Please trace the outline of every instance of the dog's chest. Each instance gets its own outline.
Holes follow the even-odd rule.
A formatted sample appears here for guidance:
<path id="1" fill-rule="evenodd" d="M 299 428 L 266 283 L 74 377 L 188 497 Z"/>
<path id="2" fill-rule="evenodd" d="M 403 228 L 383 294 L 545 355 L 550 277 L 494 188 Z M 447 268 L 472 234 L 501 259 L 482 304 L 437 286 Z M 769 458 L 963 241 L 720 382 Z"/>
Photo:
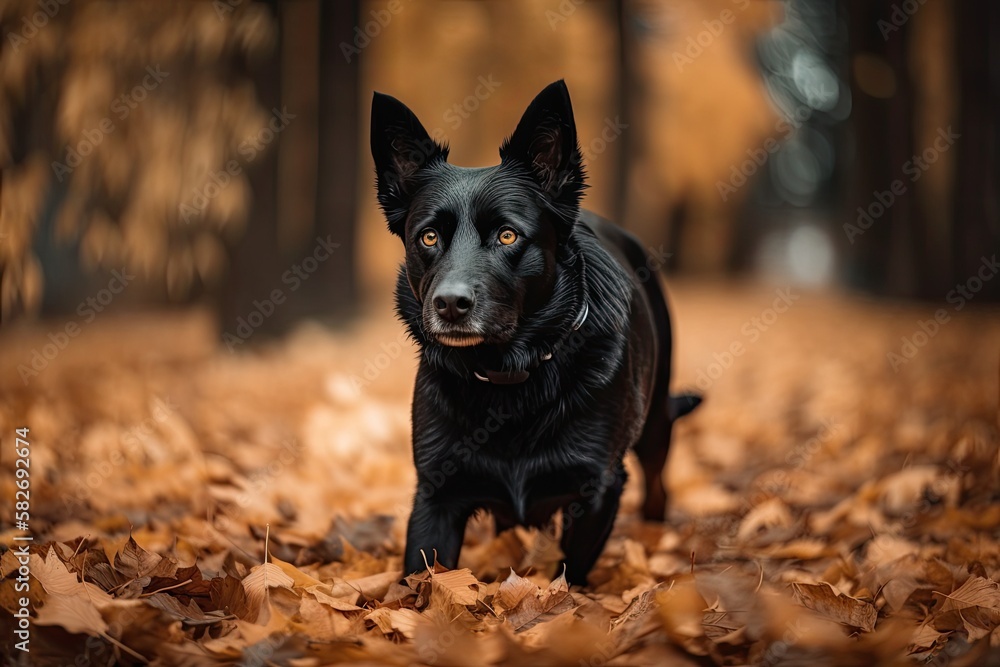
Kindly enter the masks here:
<path id="1" fill-rule="evenodd" d="M 602 463 L 596 460 L 589 463 L 570 462 L 554 457 L 529 457 L 510 460 L 491 457 L 487 452 L 468 462 L 466 469 L 466 490 L 478 500 L 477 504 L 512 522 L 528 525 L 543 525 L 557 509 L 578 498 L 585 497 L 600 488 Z"/>

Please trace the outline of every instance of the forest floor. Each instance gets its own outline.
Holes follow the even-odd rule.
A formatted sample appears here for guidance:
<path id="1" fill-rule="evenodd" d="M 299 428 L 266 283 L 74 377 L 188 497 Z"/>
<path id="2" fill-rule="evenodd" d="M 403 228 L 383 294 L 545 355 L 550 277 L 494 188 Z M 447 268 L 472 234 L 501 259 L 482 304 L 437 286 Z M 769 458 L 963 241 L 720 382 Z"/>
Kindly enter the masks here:
<path id="1" fill-rule="evenodd" d="M 672 499 L 665 525 L 639 520 L 639 474 L 635 465 L 613 536 L 585 588 L 567 588 L 556 568 L 560 555 L 550 535 L 518 529 L 495 538 L 490 517 L 476 517 L 469 526 L 459 570 L 399 579 L 405 523 L 415 483 L 409 448 L 409 408 L 416 354 L 386 305 L 337 334 L 309 323 L 282 341 L 229 352 L 203 311 L 98 317 L 25 382 L 18 372 L 66 323 L 50 321 L 0 337 L 1 542 L 16 546 L 14 429 L 30 428 L 30 660 L 23 664 L 310 665 L 343 663 L 398 665 L 743 665 L 1000 664 L 1000 473 L 998 415 L 1000 311 L 948 303 L 901 305 L 810 291 L 681 283 L 670 288 L 677 338 L 674 386 L 701 388 L 706 403 L 677 426 L 667 476 Z M 0 558 L 0 650 L 16 659 L 13 613 L 19 608 L 18 559 L 10 550 Z"/>

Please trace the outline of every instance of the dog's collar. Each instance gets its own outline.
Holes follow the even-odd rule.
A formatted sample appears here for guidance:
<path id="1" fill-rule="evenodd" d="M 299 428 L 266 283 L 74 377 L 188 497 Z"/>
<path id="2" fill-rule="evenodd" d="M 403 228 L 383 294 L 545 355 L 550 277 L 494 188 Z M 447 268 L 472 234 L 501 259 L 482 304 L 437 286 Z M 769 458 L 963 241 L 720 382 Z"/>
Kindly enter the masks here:
<path id="1" fill-rule="evenodd" d="M 514 371 L 497 371 L 485 370 L 481 373 L 473 370 L 474 377 L 483 382 L 501 385 L 521 384 L 530 377 L 530 371 L 526 369 Z M 589 313 L 589 304 L 584 300 L 583 307 L 574 321 L 571 331 L 577 331 L 582 327 Z M 552 351 L 542 356 L 539 361 L 532 369 L 551 359 L 554 354 L 568 337 L 556 342 L 552 347 Z"/>

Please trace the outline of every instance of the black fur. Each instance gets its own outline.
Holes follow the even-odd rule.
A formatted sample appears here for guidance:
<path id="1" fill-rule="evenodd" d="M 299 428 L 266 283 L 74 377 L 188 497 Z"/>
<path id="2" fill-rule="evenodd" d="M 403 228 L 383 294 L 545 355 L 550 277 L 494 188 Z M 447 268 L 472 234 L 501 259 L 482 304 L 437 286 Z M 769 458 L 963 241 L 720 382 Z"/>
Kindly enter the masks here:
<path id="1" fill-rule="evenodd" d="M 669 397 L 671 335 L 669 317 L 657 276 L 636 271 L 649 265 L 646 252 L 633 236 L 579 207 L 585 180 L 568 90 L 561 80 L 544 89 L 529 106 L 512 136 L 501 145 L 499 166 L 471 169 L 448 164 L 448 149 L 434 142 L 405 104 L 376 92 L 372 109 L 371 144 L 377 172 L 378 199 L 392 232 L 403 240 L 407 255 L 396 285 L 397 312 L 422 351 L 413 400 L 413 449 L 419 484 L 408 528 L 405 572 L 420 571 L 435 552 L 441 565 L 456 568 L 467 518 L 480 508 L 493 512 L 499 531 L 520 524 L 541 527 L 562 509 L 562 544 L 569 581 L 583 584 L 611 532 L 625 478 L 623 456 L 634 446 L 646 476 L 645 517 L 662 521 L 666 500 L 662 477 L 673 421 L 698 405 L 698 396 Z"/>

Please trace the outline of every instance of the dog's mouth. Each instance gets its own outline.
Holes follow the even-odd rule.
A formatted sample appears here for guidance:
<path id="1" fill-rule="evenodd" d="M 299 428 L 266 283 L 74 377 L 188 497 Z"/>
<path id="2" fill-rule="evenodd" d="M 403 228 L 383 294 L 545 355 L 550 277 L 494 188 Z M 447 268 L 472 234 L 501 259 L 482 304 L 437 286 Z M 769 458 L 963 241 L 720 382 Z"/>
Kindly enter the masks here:
<path id="1" fill-rule="evenodd" d="M 483 343 L 485 339 L 482 335 L 476 334 L 466 334 L 462 333 L 452 334 L 443 334 L 439 333 L 434 335 L 435 340 L 440 344 L 451 347 L 468 347 L 477 345 Z"/>

